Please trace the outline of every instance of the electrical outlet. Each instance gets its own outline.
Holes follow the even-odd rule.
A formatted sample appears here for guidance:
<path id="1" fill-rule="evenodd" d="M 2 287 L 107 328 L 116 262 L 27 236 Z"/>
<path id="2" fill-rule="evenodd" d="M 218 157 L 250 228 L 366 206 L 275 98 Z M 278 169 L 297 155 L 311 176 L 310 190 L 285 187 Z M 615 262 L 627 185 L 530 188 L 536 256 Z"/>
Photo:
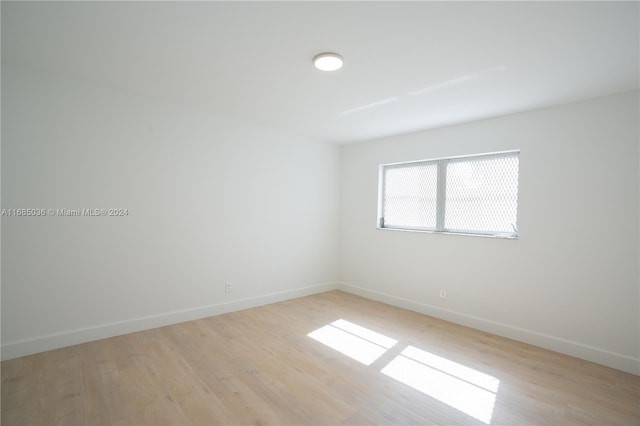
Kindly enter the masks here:
<path id="1" fill-rule="evenodd" d="M 440 298 L 442 299 L 446 299 L 447 295 L 447 294 L 446 290 L 442 289 L 440 291 Z"/>
<path id="2" fill-rule="evenodd" d="M 230 282 L 225 284 L 225 293 L 231 293 L 232 289 L 232 284 Z"/>

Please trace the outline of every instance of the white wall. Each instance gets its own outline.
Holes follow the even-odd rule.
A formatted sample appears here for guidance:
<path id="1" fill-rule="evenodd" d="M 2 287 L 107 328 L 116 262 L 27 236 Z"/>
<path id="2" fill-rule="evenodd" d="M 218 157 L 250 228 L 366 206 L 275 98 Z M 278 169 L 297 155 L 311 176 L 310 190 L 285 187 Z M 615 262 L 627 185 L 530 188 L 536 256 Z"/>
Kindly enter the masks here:
<path id="1" fill-rule="evenodd" d="M 2 65 L 2 208 L 128 208 L 128 217 L 2 217 L 2 333 L 4 358 L 159 325 L 171 323 L 333 288 L 337 277 L 339 174 L 339 148 L 252 125 L 95 87 Z M 233 293 L 224 294 L 224 282 L 233 282 Z"/>
<path id="2" fill-rule="evenodd" d="M 340 275 L 344 287 L 349 291 L 626 370 L 639 373 L 640 344 L 639 245 L 639 120 L 638 91 L 619 95 L 439 129 L 342 147 Z M 519 240 L 376 230 L 378 165 L 387 163 L 506 150 L 520 149 Z M 438 299 L 439 289 L 447 289 L 447 300 Z"/>

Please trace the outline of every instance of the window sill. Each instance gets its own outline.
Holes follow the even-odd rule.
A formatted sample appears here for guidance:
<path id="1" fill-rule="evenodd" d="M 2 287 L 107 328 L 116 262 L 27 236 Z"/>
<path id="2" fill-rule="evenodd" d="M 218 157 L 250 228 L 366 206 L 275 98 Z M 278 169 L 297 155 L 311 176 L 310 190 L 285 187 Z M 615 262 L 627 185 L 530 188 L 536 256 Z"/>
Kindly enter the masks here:
<path id="1" fill-rule="evenodd" d="M 395 231 L 417 233 L 439 234 L 446 235 L 467 236 L 488 238 L 495 239 L 518 240 L 520 236 L 516 235 L 492 235 L 476 233 L 464 232 L 437 231 L 431 230 L 406 229 L 402 228 L 377 227 L 377 230 L 386 231 Z"/>

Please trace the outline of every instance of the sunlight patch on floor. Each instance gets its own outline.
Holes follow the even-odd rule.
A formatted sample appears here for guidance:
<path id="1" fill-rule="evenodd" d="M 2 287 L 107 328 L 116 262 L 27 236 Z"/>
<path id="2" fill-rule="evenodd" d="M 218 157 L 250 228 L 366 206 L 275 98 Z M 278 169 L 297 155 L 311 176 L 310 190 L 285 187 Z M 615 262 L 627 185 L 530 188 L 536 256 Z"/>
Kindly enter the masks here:
<path id="1" fill-rule="evenodd" d="M 308 336 L 321 343 L 365 365 L 369 366 L 390 348 L 397 343 L 397 341 L 381 334 L 342 319 L 340 319 L 308 334 Z"/>
<path id="2" fill-rule="evenodd" d="M 500 380 L 486 374 L 414 347 L 409 346 L 381 370 L 382 373 L 399 381 L 486 424 L 490 424 Z"/>
<path id="3" fill-rule="evenodd" d="M 382 373 L 422 393 L 462 412 L 486 424 L 490 424 L 500 382 L 497 378 L 413 346 L 407 346 L 380 371 Z M 345 320 L 339 319 L 308 334 L 313 339 L 365 365 L 369 366 L 399 342 L 397 340 Z"/>

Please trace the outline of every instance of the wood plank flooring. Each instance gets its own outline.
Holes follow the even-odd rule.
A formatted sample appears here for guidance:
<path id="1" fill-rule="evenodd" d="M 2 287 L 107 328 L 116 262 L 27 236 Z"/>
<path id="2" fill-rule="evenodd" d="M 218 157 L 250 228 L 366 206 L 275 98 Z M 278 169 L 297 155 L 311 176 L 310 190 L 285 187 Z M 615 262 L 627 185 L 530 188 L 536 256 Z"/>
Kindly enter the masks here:
<path id="1" fill-rule="evenodd" d="M 640 425 L 640 377 L 341 292 L 334 291 L 237 312 L 84 344 L 2 362 L 2 425 L 343 425 L 403 424 L 588 425 Z M 364 363 L 353 358 L 370 355 L 376 349 L 379 356 Z"/>

